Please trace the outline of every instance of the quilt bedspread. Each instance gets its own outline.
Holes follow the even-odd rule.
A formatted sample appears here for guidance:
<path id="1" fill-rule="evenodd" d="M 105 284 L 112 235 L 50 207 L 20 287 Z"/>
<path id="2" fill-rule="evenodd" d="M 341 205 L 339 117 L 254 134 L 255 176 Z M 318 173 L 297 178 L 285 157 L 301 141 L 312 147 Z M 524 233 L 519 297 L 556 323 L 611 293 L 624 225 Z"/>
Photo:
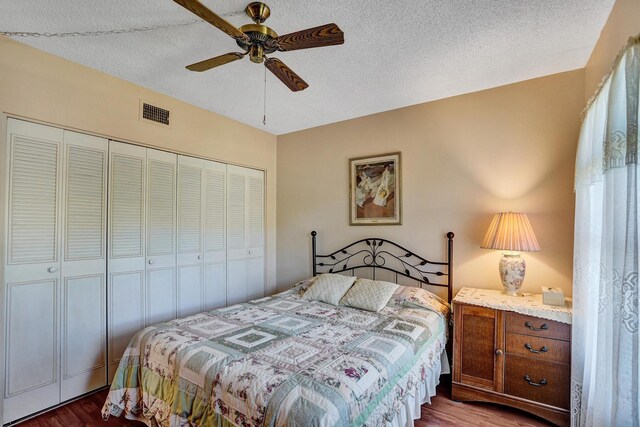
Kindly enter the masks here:
<path id="1" fill-rule="evenodd" d="M 149 425 L 170 426 L 227 426 L 303 426 L 384 425 L 396 415 L 408 394 L 412 395 L 425 380 L 427 371 L 439 361 L 446 342 L 446 318 L 449 307 L 422 289 L 400 287 L 387 306 L 379 313 L 300 300 L 303 285 L 277 295 L 148 327 L 137 333 L 123 355 L 102 412 L 105 419 L 112 415 L 141 420 Z"/>

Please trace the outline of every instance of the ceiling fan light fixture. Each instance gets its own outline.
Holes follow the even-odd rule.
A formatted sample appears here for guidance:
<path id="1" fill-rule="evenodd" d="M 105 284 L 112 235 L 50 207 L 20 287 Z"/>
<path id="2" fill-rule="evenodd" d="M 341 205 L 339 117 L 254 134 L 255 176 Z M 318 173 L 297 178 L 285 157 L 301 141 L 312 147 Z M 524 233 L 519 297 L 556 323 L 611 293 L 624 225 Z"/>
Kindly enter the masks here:
<path id="1" fill-rule="evenodd" d="M 262 63 L 264 59 L 264 48 L 260 45 L 252 45 L 250 48 L 249 52 L 250 60 L 255 63 Z"/>

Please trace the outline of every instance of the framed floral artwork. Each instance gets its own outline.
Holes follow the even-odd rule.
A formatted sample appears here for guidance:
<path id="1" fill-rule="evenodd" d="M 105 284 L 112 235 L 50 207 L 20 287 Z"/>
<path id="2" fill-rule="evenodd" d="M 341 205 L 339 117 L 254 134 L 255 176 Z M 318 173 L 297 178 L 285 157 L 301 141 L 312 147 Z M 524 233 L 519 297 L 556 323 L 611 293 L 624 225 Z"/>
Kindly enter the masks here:
<path id="1" fill-rule="evenodd" d="M 401 152 L 372 156 L 353 158 L 349 160 L 350 186 L 350 225 L 396 225 L 401 224 L 401 167 L 400 163 Z"/>

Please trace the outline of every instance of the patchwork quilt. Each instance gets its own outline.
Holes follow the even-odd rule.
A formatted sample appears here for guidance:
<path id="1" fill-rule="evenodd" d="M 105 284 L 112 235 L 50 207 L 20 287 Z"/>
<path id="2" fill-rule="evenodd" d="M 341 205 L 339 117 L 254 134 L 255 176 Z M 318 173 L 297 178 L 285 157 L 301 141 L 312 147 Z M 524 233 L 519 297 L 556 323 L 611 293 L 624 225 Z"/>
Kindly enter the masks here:
<path id="1" fill-rule="evenodd" d="M 394 419 L 408 395 L 415 395 L 426 379 L 427 372 L 439 361 L 446 342 L 448 304 L 426 290 L 400 286 L 384 309 L 377 313 L 317 302 L 304 301 L 300 298 L 306 287 L 304 282 L 290 290 L 276 295 L 148 327 L 135 334 L 123 356 L 102 411 L 104 418 L 123 415 L 156 426 L 307 426 L 384 425 Z"/>

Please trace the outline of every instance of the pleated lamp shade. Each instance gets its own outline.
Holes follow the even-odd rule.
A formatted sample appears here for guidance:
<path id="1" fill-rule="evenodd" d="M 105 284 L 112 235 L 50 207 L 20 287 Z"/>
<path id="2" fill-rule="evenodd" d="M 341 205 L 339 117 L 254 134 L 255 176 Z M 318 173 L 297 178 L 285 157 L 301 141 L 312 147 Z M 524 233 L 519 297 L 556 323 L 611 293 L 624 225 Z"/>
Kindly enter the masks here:
<path id="1" fill-rule="evenodd" d="M 480 248 L 500 250 L 507 250 L 520 252 L 531 251 L 540 251 L 540 247 L 526 213 L 508 212 L 494 214 L 495 215 L 485 236 Z"/>

